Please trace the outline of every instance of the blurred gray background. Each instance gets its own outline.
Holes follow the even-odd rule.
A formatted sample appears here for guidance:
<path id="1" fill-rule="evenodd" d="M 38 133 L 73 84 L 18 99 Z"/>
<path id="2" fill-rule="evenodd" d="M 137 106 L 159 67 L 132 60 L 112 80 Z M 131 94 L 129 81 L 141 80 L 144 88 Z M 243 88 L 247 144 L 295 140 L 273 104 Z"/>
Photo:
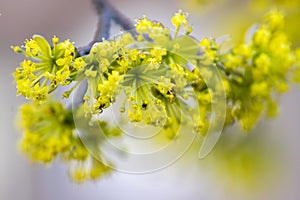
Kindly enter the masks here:
<path id="1" fill-rule="evenodd" d="M 102 199 L 108 200 L 125 199 L 146 199 L 171 200 L 187 199 L 191 200 L 206 199 L 212 200 L 225 199 L 284 199 L 295 200 L 300 199 L 300 161 L 299 128 L 300 108 L 299 104 L 300 98 L 300 86 L 293 86 L 288 94 L 284 95 L 281 100 L 281 111 L 280 116 L 273 120 L 265 122 L 252 132 L 259 131 L 262 139 L 266 140 L 265 144 L 276 144 L 274 150 L 269 152 L 266 160 L 275 158 L 279 170 L 270 174 L 277 180 L 271 184 L 265 181 L 266 177 L 257 177 L 262 184 L 261 191 L 241 190 L 228 189 L 222 177 L 213 178 L 215 167 L 202 160 L 198 160 L 196 151 L 191 150 L 172 166 L 152 174 L 140 175 L 125 174 L 116 172 L 94 183 L 87 183 L 80 185 L 71 182 L 68 177 L 67 167 L 60 163 L 56 163 L 50 166 L 34 165 L 19 152 L 17 142 L 21 135 L 16 126 L 15 116 L 19 106 L 25 99 L 15 96 L 15 87 L 12 74 L 23 58 L 12 51 L 9 46 L 23 44 L 24 40 L 35 34 L 40 34 L 49 39 L 55 34 L 62 39 L 70 39 L 75 42 L 76 46 L 84 46 L 93 38 L 97 17 L 89 0 L 24 0 L 20 1 L 8 0 L 0 0 L 0 8 L 0 117 L 0 200 L 7 200 L 72 200 L 87 199 L 91 200 Z M 131 19 L 139 18 L 144 14 L 150 18 L 163 22 L 166 26 L 170 26 L 170 19 L 173 13 L 181 7 L 183 1 L 177 0 L 154 0 L 150 1 L 128 0 L 112 0 L 111 2 Z M 194 35 L 200 38 L 204 36 L 221 36 L 215 34 L 226 34 L 218 29 L 218 23 L 223 24 L 222 18 L 218 18 L 217 12 L 199 15 L 195 12 L 190 17 L 195 29 Z M 274 167 L 270 167 L 267 171 L 272 171 Z M 236 128 L 228 131 L 236 132 Z M 237 133 L 243 135 L 246 133 Z"/>

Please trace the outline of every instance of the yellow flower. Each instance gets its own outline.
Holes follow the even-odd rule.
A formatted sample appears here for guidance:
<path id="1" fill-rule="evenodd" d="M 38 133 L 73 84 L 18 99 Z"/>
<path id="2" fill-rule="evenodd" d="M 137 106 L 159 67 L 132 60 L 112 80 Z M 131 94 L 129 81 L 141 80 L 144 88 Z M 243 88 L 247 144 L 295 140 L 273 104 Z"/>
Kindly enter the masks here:
<path id="1" fill-rule="evenodd" d="M 182 12 L 182 10 L 179 10 L 172 18 L 172 23 L 175 27 L 177 31 L 181 26 L 182 24 L 184 28 L 186 28 L 188 24 L 187 18 L 187 14 Z"/>
<path id="2" fill-rule="evenodd" d="M 266 48 L 271 38 L 271 35 L 270 30 L 267 29 L 267 27 L 263 26 L 259 28 L 255 33 L 253 38 L 253 42 L 255 46 L 260 46 L 264 48 Z"/>
<path id="3" fill-rule="evenodd" d="M 275 11 L 272 11 L 266 15 L 265 19 L 266 23 L 268 23 L 269 26 L 271 30 L 279 30 L 283 28 L 284 27 L 284 23 L 285 23 L 283 15 L 277 10 L 273 10 Z"/>
<path id="4" fill-rule="evenodd" d="M 269 94 L 269 87 L 267 83 L 265 82 L 258 82 L 260 83 L 255 83 L 251 85 L 250 95 L 253 97 L 262 98 L 267 97 Z"/>
<path id="5" fill-rule="evenodd" d="M 231 54 L 227 54 L 229 55 L 225 55 L 224 60 L 224 66 L 228 69 L 235 69 L 242 66 L 243 62 L 242 63 L 242 58 L 238 56 Z"/>
<path id="6" fill-rule="evenodd" d="M 147 16 L 145 16 L 141 19 L 135 21 L 137 22 L 135 26 L 136 26 L 136 31 L 140 34 L 147 33 L 149 32 L 149 28 L 150 30 L 153 26 L 153 22 L 150 20 L 145 17 Z"/>
<path id="7" fill-rule="evenodd" d="M 59 38 L 58 38 L 54 35 L 52 39 L 52 42 L 55 47 L 58 43 L 59 41 Z"/>
<path id="8" fill-rule="evenodd" d="M 82 71 L 87 64 L 85 63 L 83 58 L 81 57 L 77 58 L 76 58 L 74 62 L 74 66 L 73 67 L 78 71 Z"/>
<path id="9" fill-rule="evenodd" d="M 255 60 L 255 65 L 258 69 L 257 71 L 263 75 L 267 75 L 269 73 L 269 69 L 271 65 L 271 60 L 269 56 L 268 56 L 264 53 L 260 54 Z"/>
<path id="10" fill-rule="evenodd" d="M 241 44 L 237 45 L 237 46 L 233 48 L 233 52 L 235 55 L 239 55 L 245 58 L 246 59 L 252 58 L 251 57 L 253 53 L 253 50 L 251 46 L 247 44 Z"/>

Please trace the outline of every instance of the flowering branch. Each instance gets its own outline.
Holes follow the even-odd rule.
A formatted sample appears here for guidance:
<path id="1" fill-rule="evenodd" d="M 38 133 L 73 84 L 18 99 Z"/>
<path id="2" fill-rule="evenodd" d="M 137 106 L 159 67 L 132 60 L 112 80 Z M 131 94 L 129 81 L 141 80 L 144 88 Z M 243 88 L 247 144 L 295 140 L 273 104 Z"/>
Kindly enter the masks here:
<path id="1" fill-rule="evenodd" d="M 116 21 L 114 22 L 119 25 L 126 31 L 130 31 L 134 30 L 134 26 L 132 22 L 124 15 L 117 10 L 106 0 L 92 0 L 98 15 L 98 20 L 97 29 L 95 33 L 94 38 L 90 43 L 90 44 L 80 49 L 79 48 L 78 55 L 80 57 L 89 54 L 90 51 L 92 47 L 96 42 L 100 42 L 104 39 L 108 39 L 110 37 L 110 33 L 111 25 L 112 21 Z M 79 105 L 83 102 L 83 98 L 85 93 L 88 86 L 86 81 L 83 81 L 80 86 L 77 90 L 75 98 L 73 100 L 73 104 L 74 106 Z"/>
<path id="2" fill-rule="evenodd" d="M 214 138 L 206 149 L 210 150 L 218 138 L 214 133 L 235 122 L 240 124 L 241 129 L 248 131 L 255 126 L 262 116 L 274 116 L 277 112 L 277 99 L 273 96 L 286 92 L 291 80 L 300 81 L 300 51 L 292 49 L 284 30 L 284 18 L 279 11 L 271 11 L 253 32 L 250 42 L 243 42 L 226 51 L 213 39 L 203 38 L 199 41 L 190 35 L 192 29 L 188 21 L 186 12 L 178 11 L 171 20 L 175 28 L 175 33 L 160 23 L 143 17 L 133 26 L 129 20 L 104 0 L 93 0 L 99 16 L 98 29 L 92 42 L 76 54 L 76 47 L 68 40 L 61 42 L 55 35 L 50 45 L 43 36 L 34 35 L 32 39 L 25 41 L 25 45 L 12 47 L 15 52 L 24 54 L 26 58 L 16 70 L 14 74 L 17 87 L 17 94 L 25 97 L 32 102 L 21 107 L 23 136 L 22 142 L 22 150 L 34 161 L 48 163 L 60 156 L 64 162 L 75 163 L 70 169 L 71 177 L 78 181 L 97 178 L 108 171 L 108 167 L 102 163 L 103 159 L 102 154 L 96 159 L 86 149 L 77 132 L 79 129 L 96 133 L 95 127 L 100 126 L 106 137 L 120 136 L 121 132 L 120 127 L 111 125 L 108 121 L 98 120 L 102 113 L 114 104 L 119 106 L 120 116 L 126 116 L 129 122 L 135 124 L 145 124 L 159 129 L 159 133 L 171 139 L 179 137 L 183 127 L 204 138 Z M 69 98 L 77 88 L 76 97 L 73 102 L 73 111 L 66 109 L 58 102 L 54 102 L 48 98 L 58 88 L 64 89 L 63 98 Z M 112 20 L 128 31 L 113 40 L 108 40 Z M 95 134 L 90 134 L 87 140 L 96 152 L 102 152 L 98 149 L 105 142 L 104 137 L 99 137 Z M 121 95 L 125 96 L 123 100 L 118 99 Z M 185 34 L 179 34 L 182 29 Z"/>

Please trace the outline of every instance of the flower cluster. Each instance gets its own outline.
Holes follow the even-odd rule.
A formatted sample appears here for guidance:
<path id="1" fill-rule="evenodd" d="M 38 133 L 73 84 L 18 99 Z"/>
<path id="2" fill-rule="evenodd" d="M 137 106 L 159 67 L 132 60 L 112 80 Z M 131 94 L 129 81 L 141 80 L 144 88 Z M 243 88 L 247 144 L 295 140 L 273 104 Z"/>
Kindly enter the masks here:
<path id="1" fill-rule="evenodd" d="M 222 54 L 219 47 L 209 47 L 208 52 L 216 64 L 224 66 L 224 79 L 230 87 L 230 90 L 227 94 L 227 98 L 229 111 L 228 115 L 237 120 L 240 124 L 242 129 L 247 130 L 251 129 L 265 111 L 269 117 L 277 114 L 276 98 L 275 93 L 283 93 L 288 90 L 289 72 L 294 70 L 295 62 L 295 56 L 287 37 L 283 30 L 284 23 L 284 19 L 281 13 L 277 11 L 273 11 L 268 14 L 262 24 L 258 25 L 252 36 L 251 41 L 237 45 L 230 51 Z M 210 46 L 206 44 L 205 47 Z M 210 42 L 201 42 L 208 43 Z"/>
<path id="2" fill-rule="evenodd" d="M 90 179 L 95 179 L 109 171 L 110 168 L 90 155 L 75 131 L 75 126 L 72 112 L 65 109 L 61 103 L 52 101 L 47 101 L 40 105 L 34 104 L 36 103 L 25 104 L 20 108 L 21 120 L 20 126 L 24 133 L 22 140 L 20 142 L 20 146 L 22 151 L 35 162 L 46 163 L 53 162 L 57 157 L 70 164 L 70 168 L 69 172 L 74 181 L 81 182 Z M 99 121 L 102 125 L 104 132 L 108 133 L 112 132 L 116 134 L 116 130 L 109 129 L 105 122 Z M 100 144 L 101 140 L 96 142 Z"/>
<path id="3" fill-rule="evenodd" d="M 188 24 L 185 13 L 181 11 L 175 14 L 172 20 L 177 31 L 173 36 L 170 30 L 159 23 L 150 20 L 145 17 L 141 19 L 137 20 L 136 31 L 138 33 L 135 37 L 129 33 L 124 34 L 114 40 L 109 41 L 105 40 L 94 45 L 89 54 L 84 59 L 86 63 L 85 74 L 88 81 L 88 89 L 84 99 L 86 111 L 97 115 L 112 104 L 120 93 L 124 93 L 128 99 L 122 103 L 120 112 L 127 112 L 128 117 L 131 122 L 136 123 L 142 122 L 156 126 L 162 126 L 167 132 L 168 136 L 173 137 L 176 132 L 177 128 L 184 120 L 188 121 L 188 119 L 181 119 L 182 110 L 191 111 L 187 109 L 182 109 L 182 106 L 189 107 L 185 101 L 189 98 L 188 91 L 190 87 L 187 77 L 195 73 L 190 71 L 186 65 L 190 56 L 198 57 L 199 48 L 196 41 L 190 37 L 186 36 L 189 32 Z M 182 24 L 185 29 L 187 28 L 185 36 L 178 36 Z M 202 79 L 200 74 L 195 78 L 197 83 Z"/>
<path id="4" fill-rule="evenodd" d="M 25 41 L 25 45 L 20 47 L 16 46 L 12 47 L 15 52 L 24 54 L 27 58 L 21 63 L 19 68 L 17 68 L 14 74 L 17 86 L 17 93 L 24 96 L 28 99 L 40 103 L 47 99 L 48 94 L 57 88 L 58 85 L 68 85 L 73 79 L 77 72 L 81 71 L 85 65 L 84 61 L 80 58 L 75 58 L 76 50 L 73 44 L 69 40 L 59 43 L 59 40 L 55 35 L 52 40 L 53 46 L 50 45 L 42 36 L 34 35 L 32 39 Z"/>

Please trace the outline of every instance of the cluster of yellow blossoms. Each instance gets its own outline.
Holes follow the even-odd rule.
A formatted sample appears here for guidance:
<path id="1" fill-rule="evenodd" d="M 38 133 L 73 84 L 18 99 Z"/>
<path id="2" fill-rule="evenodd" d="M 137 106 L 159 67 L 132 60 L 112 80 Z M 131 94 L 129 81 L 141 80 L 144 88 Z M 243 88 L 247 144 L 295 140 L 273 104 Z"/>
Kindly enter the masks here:
<path id="1" fill-rule="evenodd" d="M 241 124 L 242 129 L 248 130 L 254 126 L 259 118 L 266 112 L 271 116 L 276 115 L 276 105 L 275 94 L 284 92 L 288 90 L 289 72 L 295 69 L 296 63 L 300 63 L 300 51 L 293 52 L 287 37 L 284 32 L 284 17 L 276 11 L 270 13 L 262 24 L 258 25 L 252 33 L 251 41 L 237 45 L 229 51 L 224 51 L 216 40 L 204 38 L 199 42 L 193 37 L 189 36 L 192 30 L 187 19 L 187 14 L 180 11 L 171 19 L 176 30 L 175 34 L 158 22 L 152 21 L 144 17 L 136 22 L 136 34 L 125 33 L 111 40 L 104 40 L 93 45 L 88 55 L 78 56 L 75 47 L 68 40 L 60 43 L 55 36 L 51 47 L 42 36 L 36 36 L 25 42 L 25 47 L 13 47 L 15 51 L 25 54 L 29 58 L 21 63 L 21 67 L 16 70 L 15 77 L 19 94 L 40 104 L 30 104 L 22 107 L 23 127 L 25 131 L 22 143 L 22 149 L 34 160 L 49 162 L 60 153 L 65 160 L 75 160 L 80 163 L 91 160 L 95 169 L 83 170 L 74 170 L 73 176 L 78 180 L 97 177 L 99 171 L 106 171 L 106 167 L 94 159 L 84 148 L 78 136 L 73 132 L 76 128 L 71 114 L 59 104 L 46 102 L 47 95 L 56 89 L 58 85 L 66 85 L 72 82 L 76 82 L 75 86 L 63 94 L 67 99 L 70 94 L 81 82 L 86 80 L 88 85 L 87 90 L 82 98 L 84 102 L 82 108 L 86 116 L 91 116 L 100 114 L 114 103 L 121 105 L 120 112 L 126 113 L 131 123 L 144 123 L 161 127 L 164 134 L 171 138 L 175 137 L 180 126 L 188 124 L 193 126 L 195 132 L 205 135 L 212 120 L 218 113 L 211 107 L 222 94 L 221 89 L 226 93 L 226 112 L 225 126 L 237 121 Z M 221 80 L 218 84 L 213 76 L 216 69 L 221 72 Z M 125 101 L 117 102 L 117 97 L 121 94 L 125 95 Z M 300 70 L 296 69 L 296 79 L 299 79 Z M 217 83 L 214 88 L 210 88 L 209 82 Z M 184 36 L 179 34 L 182 28 L 185 32 Z"/>
<path id="2" fill-rule="evenodd" d="M 24 54 L 27 58 L 21 63 L 19 68 L 17 68 L 14 74 L 17 86 L 17 93 L 26 97 L 26 99 L 36 101 L 34 102 L 41 103 L 47 99 L 49 93 L 50 93 L 56 89 L 58 85 L 68 85 L 73 79 L 72 77 L 78 73 L 76 72 L 83 70 L 85 64 L 82 58 L 75 58 L 76 53 L 74 45 L 69 40 L 59 43 L 59 40 L 55 35 L 52 40 L 53 46 L 52 46 L 42 37 L 38 35 L 34 35 L 32 39 L 25 41 L 25 45 L 20 47 L 16 46 L 12 47 L 15 52 Z"/>
<path id="3" fill-rule="evenodd" d="M 277 11 L 271 11 L 265 18 L 264 22 L 256 27 L 256 30 L 253 32 L 251 40 L 246 43 L 238 44 L 229 52 L 217 55 L 215 62 L 219 62 L 224 66 L 224 70 L 226 74 L 225 78 L 230 87 L 230 91 L 227 95 L 227 103 L 231 105 L 229 115 L 239 121 L 243 129 L 248 130 L 252 128 L 263 113 L 266 112 L 268 116 L 273 116 L 277 114 L 276 94 L 287 92 L 289 82 L 292 78 L 290 72 L 295 69 L 295 52 L 291 49 L 291 45 L 284 31 L 284 17 Z M 296 80 L 297 74 L 295 73 L 295 79 Z"/>
<path id="4" fill-rule="evenodd" d="M 21 118 L 20 125 L 24 132 L 24 135 L 20 143 L 21 149 L 29 158 L 35 162 L 48 163 L 53 162 L 56 158 L 60 158 L 64 162 L 69 163 L 70 167 L 69 172 L 70 176 L 74 181 L 81 182 L 85 180 L 93 180 L 110 171 L 110 168 L 95 158 L 87 151 L 78 134 L 76 134 L 74 121 L 72 112 L 65 109 L 61 103 L 48 100 L 42 104 L 37 104 L 33 103 L 25 104 L 20 108 Z M 115 135 L 117 134 L 116 129 L 110 129 L 104 121 L 98 121 L 97 123 L 101 124 L 102 129 L 105 133 L 109 134 L 113 133 Z M 100 145 L 101 141 L 97 135 L 95 134 L 93 138 L 98 145 Z"/>

